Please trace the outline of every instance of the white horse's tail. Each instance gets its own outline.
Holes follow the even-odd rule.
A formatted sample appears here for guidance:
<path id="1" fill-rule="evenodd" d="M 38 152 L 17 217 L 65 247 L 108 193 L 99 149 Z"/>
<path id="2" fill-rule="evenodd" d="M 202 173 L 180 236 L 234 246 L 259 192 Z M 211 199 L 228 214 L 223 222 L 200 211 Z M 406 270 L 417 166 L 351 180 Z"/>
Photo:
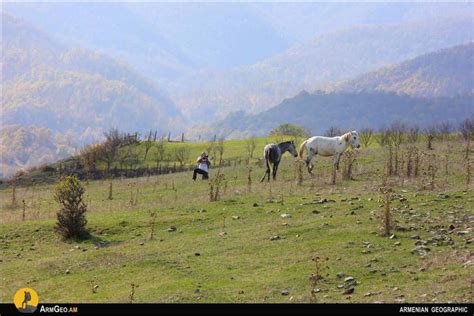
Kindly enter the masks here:
<path id="1" fill-rule="evenodd" d="M 300 145 L 299 154 L 300 158 L 303 159 L 303 154 L 306 147 L 307 140 L 306 140 Z"/>

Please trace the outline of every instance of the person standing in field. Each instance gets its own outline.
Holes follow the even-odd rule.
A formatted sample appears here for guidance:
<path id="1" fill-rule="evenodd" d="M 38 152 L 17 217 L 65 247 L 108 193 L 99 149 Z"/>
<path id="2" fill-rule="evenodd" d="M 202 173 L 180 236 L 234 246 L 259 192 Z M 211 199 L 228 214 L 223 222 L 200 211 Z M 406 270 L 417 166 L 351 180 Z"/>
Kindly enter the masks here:
<path id="1" fill-rule="evenodd" d="M 198 167 L 194 169 L 193 176 L 193 180 L 196 180 L 197 174 L 201 174 L 203 180 L 208 180 L 208 169 L 211 163 L 210 162 L 208 155 L 204 152 L 197 158 Z"/>

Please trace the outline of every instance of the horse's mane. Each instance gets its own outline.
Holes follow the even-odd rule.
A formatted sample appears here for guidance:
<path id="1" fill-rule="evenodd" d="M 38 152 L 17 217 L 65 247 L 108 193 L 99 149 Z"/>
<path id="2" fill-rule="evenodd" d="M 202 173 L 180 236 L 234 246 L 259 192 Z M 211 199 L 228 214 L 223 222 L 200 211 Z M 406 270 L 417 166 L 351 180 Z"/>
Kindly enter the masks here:
<path id="1" fill-rule="evenodd" d="M 352 134 L 350 131 L 340 136 L 341 138 L 347 141 L 349 140 L 349 139 L 352 135 Z"/>

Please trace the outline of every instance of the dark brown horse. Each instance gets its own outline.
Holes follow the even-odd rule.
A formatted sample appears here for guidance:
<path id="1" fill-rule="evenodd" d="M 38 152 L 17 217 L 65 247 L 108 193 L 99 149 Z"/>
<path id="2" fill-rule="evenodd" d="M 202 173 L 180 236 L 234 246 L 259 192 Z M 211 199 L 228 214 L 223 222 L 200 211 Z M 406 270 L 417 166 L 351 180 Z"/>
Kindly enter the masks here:
<path id="1" fill-rule="evenodd" d="M 264 181 L 265 177 L 267 177 L 267 181 L 270 181 L 270 164 L 274 165 L 273 166 L 273 173 L 272 171 L 273 180 L 276 180 L 276 176 L 278 168 L 282 155 L 287 151 L 291 153 L 294 157 L 298 157 L 298 154 L 296 150 L 295 145 L 293 141 L 289 141 L 276 144 L 269 144 L 264 147 L 264 157 L 266 164 L 267 169 L 265 173 L 260 182 Z"/>

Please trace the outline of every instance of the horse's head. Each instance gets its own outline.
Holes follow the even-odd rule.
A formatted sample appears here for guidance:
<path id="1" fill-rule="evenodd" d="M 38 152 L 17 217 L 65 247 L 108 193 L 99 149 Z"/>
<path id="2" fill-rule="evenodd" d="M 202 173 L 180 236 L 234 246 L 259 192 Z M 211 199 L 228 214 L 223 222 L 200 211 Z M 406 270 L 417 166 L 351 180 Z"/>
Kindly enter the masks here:
<path id="1" fill-rule="evenodd" d="M 349 143 L 350 143 L 352 147 L 359 148 L 360 148 L 360 141 L 358 133 L 355 130 L 351 132 L 350 133 Z"/>
<path id="2" fill-rule="evenodd" d="M 298 153 L 296 149 L 296 147 L 294 143 L 294 141 L 290 141 L 288 149 L 289 151 L 294 157 L 298 157 Z"/>

